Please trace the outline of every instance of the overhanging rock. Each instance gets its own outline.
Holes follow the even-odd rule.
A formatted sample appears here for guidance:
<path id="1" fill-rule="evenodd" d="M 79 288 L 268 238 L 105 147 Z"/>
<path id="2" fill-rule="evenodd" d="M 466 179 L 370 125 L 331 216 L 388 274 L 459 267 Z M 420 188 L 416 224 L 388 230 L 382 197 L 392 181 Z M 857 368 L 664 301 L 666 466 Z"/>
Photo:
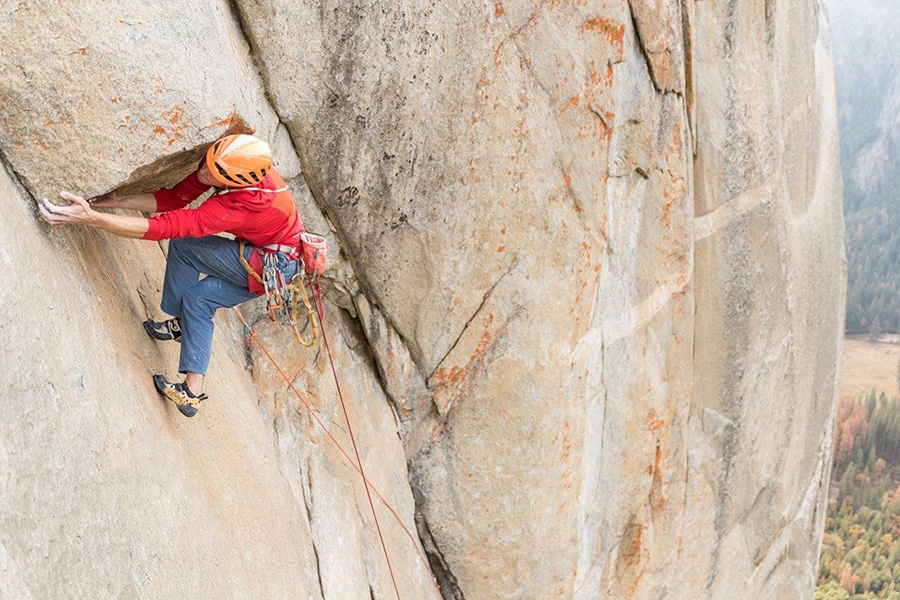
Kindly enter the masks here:
<path id="1" fill-rule="evenodd" d="M 117 4 L 114 9 L 93 4 L 52 1 L 7 3 L 0 11 L 0 43 L 9 50 L 0 54 L 0 146 L 32 196 L 55 198 L 61 189 L 89 197 L 111 190 L 122 182 L 151 182 L 153 173 L 171 168 L 170 155 L 197 149 L 227 132 L 245 130 L 250 123 L 266 140 L 272 137 L 278 119 L 269 105 L 239 28 L 230 15 L 198 0 L 179 2 Z M 133 165 L 154 165 L 150 171 L 132 172 Z M 177 160 L 188 161 L 189 152 Z M 190 48 L 205 48 L 201 53 Z"/>

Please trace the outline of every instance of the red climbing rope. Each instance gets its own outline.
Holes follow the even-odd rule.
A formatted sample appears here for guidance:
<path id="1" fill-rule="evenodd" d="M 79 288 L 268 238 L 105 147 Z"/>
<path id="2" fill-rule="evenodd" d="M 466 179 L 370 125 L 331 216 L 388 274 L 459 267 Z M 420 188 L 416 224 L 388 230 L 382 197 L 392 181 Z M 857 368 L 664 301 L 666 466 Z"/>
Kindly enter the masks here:
<path id="1" fill-rule="evenodd" d="M 349 417 L 334 363 L 322 317 L 324 311 L 321 300 L 321 289 L 318 284 L 313 284 L 313 293 L 317 307 L 317 314 L 324 344 L 328 357 L 348 431 L 363 481 L 369 481 L 365 475 L 361 459 Z M 369 486 L 364 484 L 365 489 L 388 568 L 397 598 L 401 600 L 400 594 L 377 515 Z"/>
<path id="2" fill-rule="evenodd" d="M 365 475 L 356 442 L 353 434 L 325 329 L 323 320 L 324 308 L 322 301 L 321 288 L 317 285 L 312 286 L 320 328 L 350 436 L 356 456 L 356 462 L 349 454 L 316 413 L 310 404 L 297 389 L 269 352 L 256 333 L 250 326 L 236 307 L 231 308 L 245 328 L 245 334 L 253 338 L 265 356 L 285 381 L 288 386 L 310 415 L 350 464 L 362 477 L 371 509 L 396 595 L 400 599 L 399 591 L 375 509 L 371 494 L 373 493 L 393 516 L 412 543 L 422 564 L 428 572 L 438 599 L 443 598 L 438 585 L 431 574 L 431 569 L 415 538 L 398 513 Z"/>

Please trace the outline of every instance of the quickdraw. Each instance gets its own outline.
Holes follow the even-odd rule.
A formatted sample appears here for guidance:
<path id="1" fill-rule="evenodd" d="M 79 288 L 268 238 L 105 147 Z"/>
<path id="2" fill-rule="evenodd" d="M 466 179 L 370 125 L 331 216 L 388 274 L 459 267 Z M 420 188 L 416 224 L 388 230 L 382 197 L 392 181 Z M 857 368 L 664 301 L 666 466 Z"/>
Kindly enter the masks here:
<path id="1" fill-rule="evenodd" d="M 239 240 L 239 259 L 245 270 L 263 286 L 266 298 L 267 312 L 270 319 L 292 329 L 298 342 L 305 347 L 313 347 L 319 339 L 319 331 L 307 290 L 303 280 L 305 270 L 302 257 L 298 259 L 298 270 L 290 282 L 286 282 L 283 275 L 277 266 L 278 261 L 277 252 L 260 249 L 263 262 L 262 275 L 258 274 L 244 258 L 245 241 Z M 306 323 L 301 323 L 299 305 L 302 301 L 306 314 Z M 308 341 L 304 339 L 301 331 L 307 328 L 307 323 L 311 330 L 311 337 Z M 317 278 L 318 273 L 314 273 L 316 280 L 310 280 L 314 285 L 318 285 Z"/>

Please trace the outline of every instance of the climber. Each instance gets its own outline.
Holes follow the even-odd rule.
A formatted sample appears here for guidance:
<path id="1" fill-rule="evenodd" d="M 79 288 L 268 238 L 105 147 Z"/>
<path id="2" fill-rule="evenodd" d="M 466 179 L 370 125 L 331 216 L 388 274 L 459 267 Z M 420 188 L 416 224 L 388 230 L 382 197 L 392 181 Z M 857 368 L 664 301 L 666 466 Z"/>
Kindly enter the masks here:
<path id="1" fill-rule="evenodd" d="M 42 218 L 52 225 L 80 224 L 101 229 L 122 237 L 156 240 L 170 239 L 162 296 L 161 309 L 173 317 L 162 321 L 146 320 L 143 325 L 147 333 L 156 340 L 173 340 L 181 343 L 179 372 L 185 375 L 183 382 L 172 383 L 163 375 L 153 374 L 154 385 L 160 394 L 174 402 L 183 415 L 193 417 L 205 395 L 202 391 L 206 372 L 210 360 L 213 332 L 212 318 L 218 308 L 234 306 L 261 295 L 263 288 L 256 276 L 262 273 L 263 254 L 276 266 L 287 282 L 298 272 L 303 224 L 284 180 L 271 166 L 272 158 L 269 147 L 264 141 L 249 135 L 230 135 L 212 143 L 198 169 L 171 188 L 143 194 L 121 196 L 115 193 L 104 194 L 90 203 L 67 191 L 59 194 L 71 204 L 57 207 L 44 198 L 39 207 Z M 158 214 L 149 218 L 119 215 L 96 211 L 94 207 L 119 208 Z M 212 187 L 216 191 L 198 207 L 193 209 L 184 208 Z M 214 235 L 223 232 L 233 234 L 237 241 Z M 239 248 L 243 248 L 246 267 L 239 258 Z"/>

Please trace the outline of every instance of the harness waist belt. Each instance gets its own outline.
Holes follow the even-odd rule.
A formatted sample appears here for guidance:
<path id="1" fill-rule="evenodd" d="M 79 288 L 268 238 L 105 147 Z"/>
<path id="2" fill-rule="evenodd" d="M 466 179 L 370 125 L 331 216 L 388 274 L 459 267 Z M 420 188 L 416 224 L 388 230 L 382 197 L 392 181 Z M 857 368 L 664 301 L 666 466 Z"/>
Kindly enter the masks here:
<path id="1" fill-rule="evenodd" d="M 272 244 L 263 246 L 262 245 L 262 249 L 283 253 L 289 255 L 295 255 L 299 253 L 299 249 L 295 247 L 282 244 Z"/>

